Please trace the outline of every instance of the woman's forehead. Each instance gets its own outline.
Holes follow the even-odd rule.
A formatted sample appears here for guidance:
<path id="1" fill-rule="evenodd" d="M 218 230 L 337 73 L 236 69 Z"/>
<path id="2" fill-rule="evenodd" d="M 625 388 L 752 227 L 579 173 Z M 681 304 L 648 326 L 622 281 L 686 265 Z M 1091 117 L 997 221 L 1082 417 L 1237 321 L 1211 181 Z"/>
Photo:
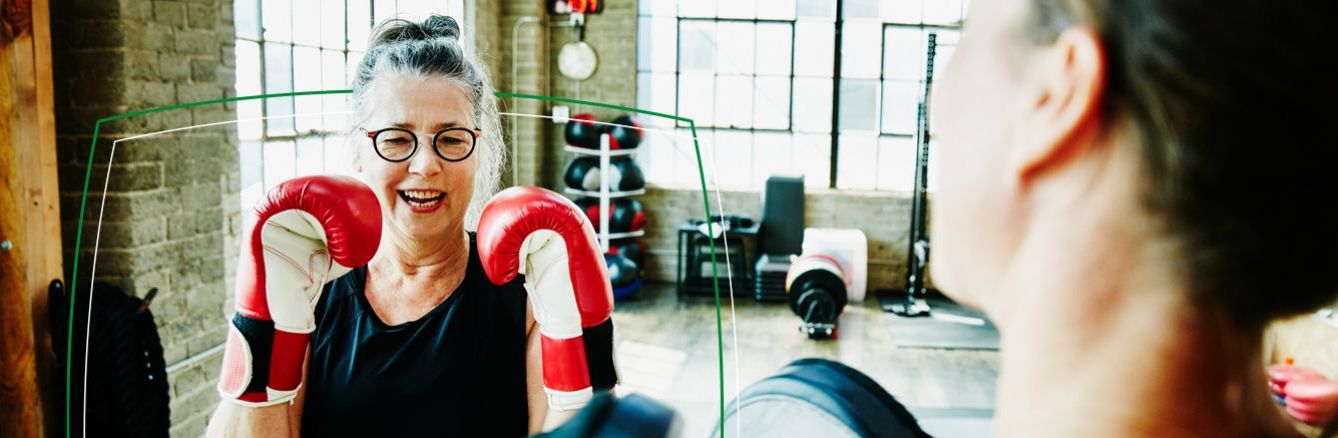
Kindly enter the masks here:
<path id="1" fill-rule="evenodd" d="M 376 78 L 369 88 L 367 96 L 368 122 L 417 129 L 436 129 L 454 126 L 471 126 L 473 118 L 472 106 L 465 90 L 459 83 L 443 76 L 437 75 L 393 74 Z"/>

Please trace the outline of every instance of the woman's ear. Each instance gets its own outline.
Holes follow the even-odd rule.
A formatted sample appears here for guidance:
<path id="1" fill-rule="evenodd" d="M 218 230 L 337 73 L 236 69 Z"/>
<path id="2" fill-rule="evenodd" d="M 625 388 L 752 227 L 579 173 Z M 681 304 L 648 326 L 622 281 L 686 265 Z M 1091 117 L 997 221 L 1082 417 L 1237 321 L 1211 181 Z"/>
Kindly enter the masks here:
<path id="1" fill-rule="evenodd" d="M 1010 164 L 1017 178 L 1024 183 L 1076 155 L 1084 145 L 1078 140 L 1082 133 L 1099 128 L 1101 102 L 1105 93 L 1106 81 L 1106 54 L 1098 36 L 1092 28 L 1076 27 L 1063 31 L 1052 45 L 1038 49 L 1026 74 L 1030 76 L 1024 98 L 1028 99 L 1015 142 L 1011 153 Z"/>
<path id="2" fill-rule="evenodd" d="M 350 152 L 349 156 L 351 160 L 350 164 L 350 168 L 356 172 L 362 173 L 363 169 L 362 163 L 363 157 L 362 148 L 357 147 L 358 143 L 357 138 L 360 133 L 357 129 L 346 135 L 346 147 L 349 148 Z"/>

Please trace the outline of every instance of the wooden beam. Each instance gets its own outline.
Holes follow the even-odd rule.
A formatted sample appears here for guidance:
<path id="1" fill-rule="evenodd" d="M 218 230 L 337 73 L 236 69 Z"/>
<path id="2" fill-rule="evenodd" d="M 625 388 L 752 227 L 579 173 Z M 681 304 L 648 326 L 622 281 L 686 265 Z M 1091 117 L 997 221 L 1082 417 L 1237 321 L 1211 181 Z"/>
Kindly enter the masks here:
<path id="1" fill-rule="evenodd" d="M 51 374 L 53 357 L 47 324 L 46 288 L 49 281 L 62 277 L 62 268 L 57 186 L 49 14 L 47 0 L 0 0 L 0 94 L 0 241 L 9 240 L 9 251 L 0 251 L 0 342 L 0 437 L 38 437 L 43 435 L 43 410 L 55 409 L 59 384 Z"/>

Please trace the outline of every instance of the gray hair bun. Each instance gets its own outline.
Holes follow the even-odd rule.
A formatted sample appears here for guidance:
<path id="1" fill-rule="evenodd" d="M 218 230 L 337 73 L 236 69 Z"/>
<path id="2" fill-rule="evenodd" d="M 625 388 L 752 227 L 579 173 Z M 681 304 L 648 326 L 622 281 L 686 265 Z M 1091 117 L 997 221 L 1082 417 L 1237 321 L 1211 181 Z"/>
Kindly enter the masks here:
<path id="1" fill-rule="evenodd" d="M 397 18 L 384 21 L 375 32 L 371 47 L 375 47 L 384 44 L 402 41 L 421 41 L 442 38 L 459 39 L 461 31 L 459 23 L 452 17 L 433 14 L 420 23 L 404 19 Z"/>

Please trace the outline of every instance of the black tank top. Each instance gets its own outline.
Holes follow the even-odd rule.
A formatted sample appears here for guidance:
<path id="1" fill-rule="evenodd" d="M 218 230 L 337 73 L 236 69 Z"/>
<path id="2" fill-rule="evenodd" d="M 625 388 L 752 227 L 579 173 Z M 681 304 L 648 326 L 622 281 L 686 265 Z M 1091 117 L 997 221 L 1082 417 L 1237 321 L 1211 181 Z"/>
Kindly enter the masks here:
<path id="1" fill-rule="evenodd" d="M 376 316 L 364 294 L 366 267 L 358 268 L 328 284 L 316 310 L 317 329 L 312 336 L 312 354 L 308 372 L 302 420 L 304 436 L 393 436 L 397 437 L 440 436 L 525 436 L 528 428 L 525 355 L 526 339 L 525 315 L 526 295 L 519 280 L 497 287 L 486 279 L 471 233 L 470 256 L 464 281 L 444 302 L 415 321 L 389 327 Z"/>

